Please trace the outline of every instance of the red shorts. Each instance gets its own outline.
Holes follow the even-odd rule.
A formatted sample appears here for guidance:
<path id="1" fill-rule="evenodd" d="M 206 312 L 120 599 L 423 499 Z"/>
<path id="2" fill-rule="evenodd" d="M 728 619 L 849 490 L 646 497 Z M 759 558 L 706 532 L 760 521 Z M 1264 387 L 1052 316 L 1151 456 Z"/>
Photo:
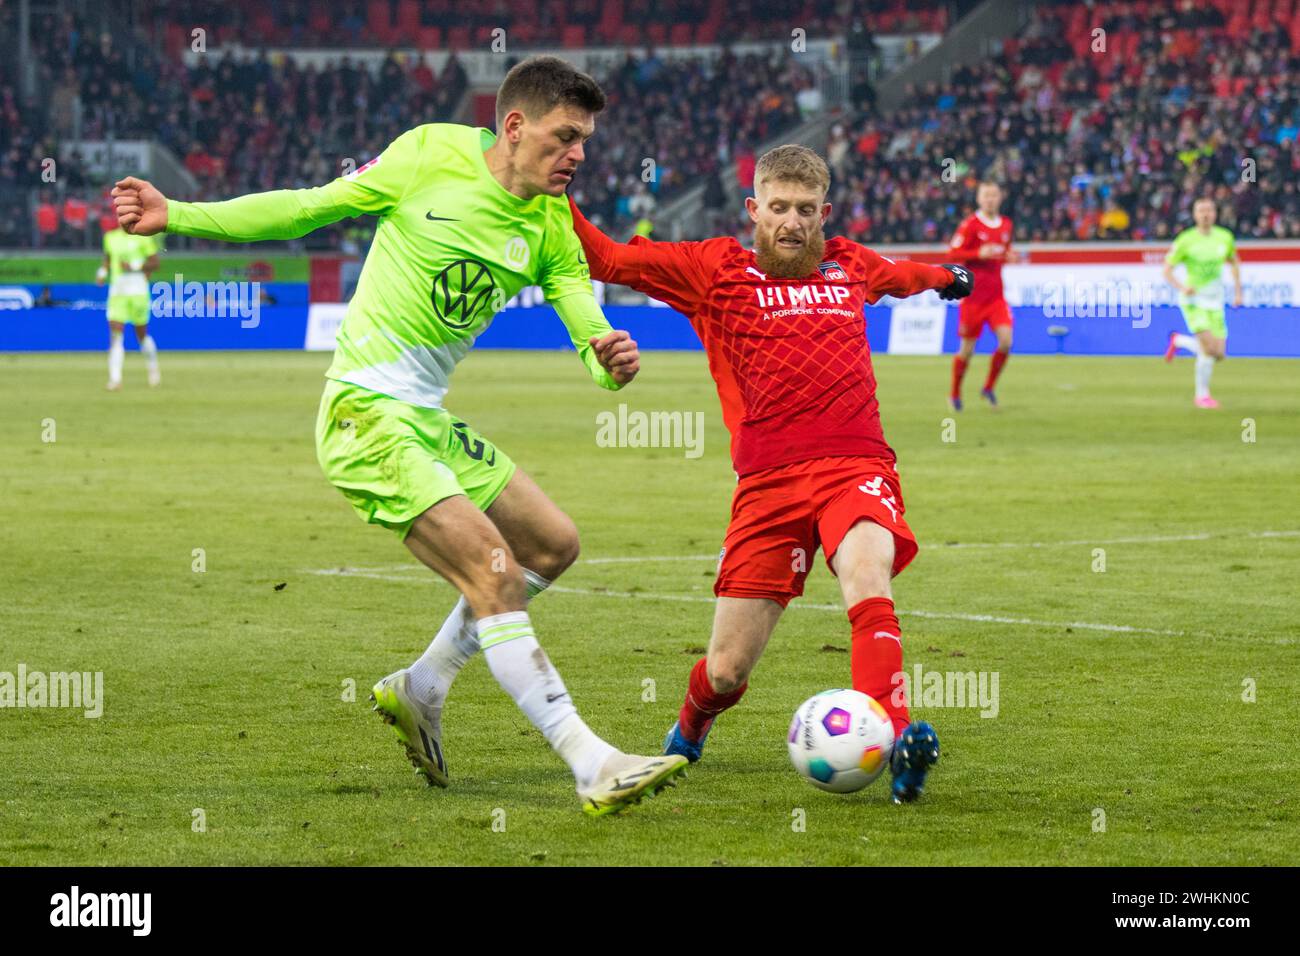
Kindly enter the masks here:
<path id="1" fill-rule="evenodd" d="M 991 301 L 977 302 L 962 301 L 959 308 L 958 335 L 962 338 L 978 338 L 986 324 L 993 328 L 1013 325 L 1013 320 L 1008 306 L 1004 298 Z"/>
<path id="2" fill-rule="evenodd" d="M 842 457 L 815 459 L 770 468 L 741 479 L 734 493 L 731 519 L 726 535 L 714 592 L 718 596 L 772 599 L 784 607 L 801 593 L 813 556 L 820 545 L 832 574 L 831 560 L 845 535 L 859 520 L 870 520 L 893 532 L 895 545 L 893 574 L 898 574 L 917 553 L 917 542 L 905 519 L 899 479 L 890 461 L 878 458 Z"/>

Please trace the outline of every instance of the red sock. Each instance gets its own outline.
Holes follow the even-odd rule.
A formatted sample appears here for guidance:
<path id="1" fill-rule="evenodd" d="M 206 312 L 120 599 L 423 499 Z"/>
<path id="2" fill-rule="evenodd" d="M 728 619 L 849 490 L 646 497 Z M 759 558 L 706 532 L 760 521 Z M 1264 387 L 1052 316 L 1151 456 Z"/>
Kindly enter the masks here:
<path id="1" fill-rule="evenodd" d="M 960 355 L 955 355 L 953 362 L 951 395 L 954 399 L 960 397 L 961 386 L 968 364 Z"/>
<path id="2" fill-rule="evenodd" d="M 679 722 L 682 735 L 689 741 L 698 742 L 708 730 L 717 715 L 736 704 L 748 688 L 747 682 L 735 690 L 725 694 L 716 692 L 707 678 L 707 658 L 701 658 L 694 667 L 690 675 L 688 692 L 679 714 Z"/>
<path id="3" fill-rule="evenodd" d="M 1005 364 L 1009 357 L 1009 352 L 1006 352 L 998 350 L 993 353 L 987 379 L 984 386 L 984 390 L 992 390 Z"/>
<path id="4" fill-rule="evenodd" d="M 890 716 L 897 737 L 910 722 L 902 678 L 903 658 L 899 626 L 892 600 L 883 596 L 863 600 L 848 610 L 852 630 L 851 672 L 853 689 L 868 695 L 878 701 Z"/>

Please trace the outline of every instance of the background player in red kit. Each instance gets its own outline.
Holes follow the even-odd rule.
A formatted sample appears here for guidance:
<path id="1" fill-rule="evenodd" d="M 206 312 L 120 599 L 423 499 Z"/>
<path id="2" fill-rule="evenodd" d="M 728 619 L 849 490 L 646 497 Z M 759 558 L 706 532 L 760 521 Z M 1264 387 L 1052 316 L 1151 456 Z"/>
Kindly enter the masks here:
<path id="1" fill-rule="evenodd" d="M 911 721 L 896 676 L 902 674 L 902 648 L 890 580 L 912 560 L 918 547 L 907 523 L 893 454 L 881 430 L 862 307 L 886 295 L 904 297 L 934 288 L 946 299 L 970 294 L 971 274 L 961 267 L 893 261 L 843 237 L 823 238 L 829 170 L 815 151 L 790 144 L 765 153 L 755 169 L 755 196 L 745 201 L 756 227 L 754 251 L 728 237 L 696 242 L 613 242 L 574 209 L 575 225 L 594 278 L 644 291 L 687 315 L 705 347 L 728 429 L 738 482 L 715 590 L 718 600 L 708 653 L 693 668 L 685 701 L 664 750 L 698 760 L 715 716 L 738 702 L 785 606 L 802 591 L 808 565 L 819 544 L 842 589 L 852 627 L 852 687 L 880 701 L 894 722 L 893 795 L 896 803 L 915 800 L 940 749 L 930 724 Z"/>
<path id="2" fill-rule="evenodd" d="M 960 349 L 953 362 L 950 404 L 956 412 L 962 409 L 961 386 L 978 338 L 987 322 L 997 336 L 997 347 L 981 394 L 995 408 L 997 403 L 993 389 L 1011 350 L 1013 319 L 1004 297 L 1001 270 L 1004 263 L 1017 261 L 1018 256 L 1011 248 L 1013 229 L 1012 221 L 998 212 L 1004 195 L 996 182 L 985 181 L 978 184 L 976 196 L 977 211 L 959 225 L 950 243 L 949 252 L 954 260 L 968 267 L 975 279 L 974 292 L 960 305 L 959 316 Z"/>

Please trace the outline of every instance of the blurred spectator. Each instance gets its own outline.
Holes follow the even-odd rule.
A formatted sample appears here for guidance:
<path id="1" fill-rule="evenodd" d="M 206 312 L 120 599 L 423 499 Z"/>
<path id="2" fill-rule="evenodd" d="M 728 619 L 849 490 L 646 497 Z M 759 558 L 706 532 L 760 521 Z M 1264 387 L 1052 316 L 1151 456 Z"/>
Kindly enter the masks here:
<path id="1" fill-rule="evenodd" d="M 747 194 L 753 190 L 756 165 L 756 160 L 753 150 L 745 147 L 736 157 L 735 167 L 737 186 Z"/>
<path id="2" fill-rule="evenodd" d="M 58 232 L 60 224 L 58 210 L 51 202 L 43 201 L 38 206 L 36 212 L 36 222 L 37 228 L 42 237 L 48 240 Z"/>

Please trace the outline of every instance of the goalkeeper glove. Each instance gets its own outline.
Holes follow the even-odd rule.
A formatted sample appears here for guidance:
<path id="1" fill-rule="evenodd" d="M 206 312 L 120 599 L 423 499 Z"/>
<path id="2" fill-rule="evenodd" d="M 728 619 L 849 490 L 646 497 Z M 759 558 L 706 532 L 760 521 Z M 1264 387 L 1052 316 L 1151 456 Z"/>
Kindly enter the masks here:
<path id="1" fill-rule="evenodd" d="M 951 284 L 937 292 L 940 298 L 946 300 L 953 300 L 963 298 L 970 295 L 973 289 L 974 281 L 973 277 L 967 269 L 959 265 L 945 264 L 940 267 L 953 274 L 954 278 Z"/>

